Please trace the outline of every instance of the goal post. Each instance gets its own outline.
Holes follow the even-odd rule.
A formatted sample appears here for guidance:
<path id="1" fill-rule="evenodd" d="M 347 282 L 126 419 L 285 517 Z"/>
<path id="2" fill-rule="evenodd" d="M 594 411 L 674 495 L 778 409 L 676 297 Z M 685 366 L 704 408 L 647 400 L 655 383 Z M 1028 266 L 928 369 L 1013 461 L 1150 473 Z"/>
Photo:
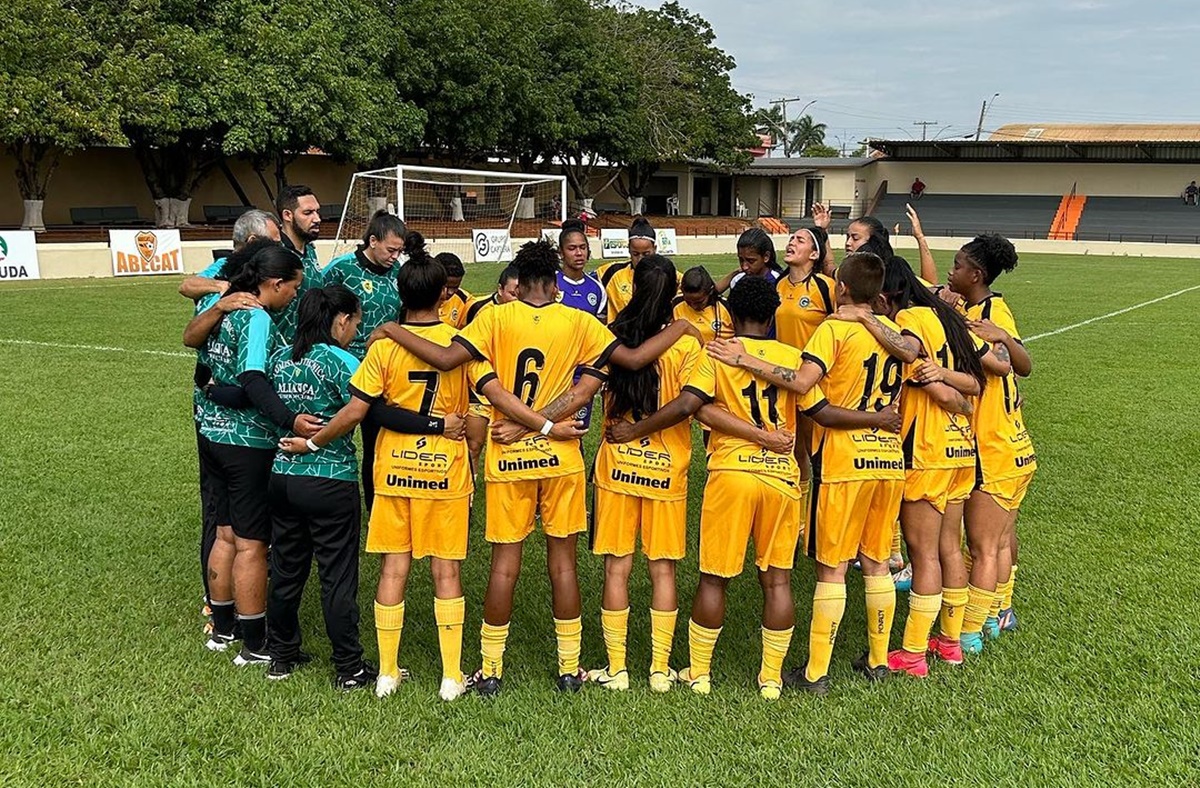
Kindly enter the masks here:
<path id="1" fill-rule="evenodd" d="M 422 233 L 432 253 L 454 252 L 466 263 L 482 260 L 500 261 L 511 254 L 515 241 L 541 237 L 542 231 L 566 219 L 567 182 L 565 176 L 492 170 L 472 170 L 410 165 L 398 165 L 384 169 L 354 173 L 338 227 L 334 254 L 349 252 L 360 242 L 374 213 L 382 209 L 401 217 L 410 229 Z"/>

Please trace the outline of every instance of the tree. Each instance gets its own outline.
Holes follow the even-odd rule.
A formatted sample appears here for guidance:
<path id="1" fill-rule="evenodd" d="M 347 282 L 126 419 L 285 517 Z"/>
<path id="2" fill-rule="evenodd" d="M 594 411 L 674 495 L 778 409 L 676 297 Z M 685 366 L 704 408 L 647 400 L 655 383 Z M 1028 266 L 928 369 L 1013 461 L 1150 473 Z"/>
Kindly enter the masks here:
<path id="1" fill-rule="evenodd" d="M 801 117 L 789 122 L 789 131 L 790 139 L 788 147 L 792 151 L 803 151 L 802 155 L 814 155 L 806 152 L 810 147 L 819 146 L 827 148 L 824 144 L 827 124 L 815 122 L 810 114 Z M 837 156 L 836 151 L 830 155 Z"/>
<path id="2" fill-rule="evenodd" d="M 25 206 L 23 228 L 44 229 L 41 211 L 49 183 L 62 155 L 95 144 L 122 142 L 122 137 L 118 124 L 118 108 L 108 84 L 93 77 L 105 67 L 105 51 L 77 11 L 54 0 L 24 0 L 0 14 L 0 104 L 0 141 L 17 162 L 16 178 Z"/>

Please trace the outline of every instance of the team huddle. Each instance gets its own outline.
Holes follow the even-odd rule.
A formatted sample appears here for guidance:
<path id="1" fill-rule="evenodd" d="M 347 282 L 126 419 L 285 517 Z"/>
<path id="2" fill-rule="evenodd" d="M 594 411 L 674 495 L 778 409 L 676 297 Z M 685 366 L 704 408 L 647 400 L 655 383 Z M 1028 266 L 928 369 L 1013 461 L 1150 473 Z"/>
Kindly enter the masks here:
<path id="1" fill-rule="evenodd" d="M 311 658 L 300 647 L 299 601 L 315 558 L 338 689 L 372 688 L 383 698 L 408 676 L 398 663 L 412 559 L 430 558 L 444 699 L 499 693 L 524 540 L 540 525 L 545 537 L 557 651 L 556 688 L 572 693 L 589 682 L 617 691 L 629 688 L 629 581 L 639 543 L 650 574 L 648 682 L 652 691 L 711 692 L 711 661 L 724 621 L 726 586 L 741 573 L 749 544 L 763 593 L 760 695 L 774 701 L 787 689 L 826 695 L 831 657 L 847 603 L 845 575 L 856 566 L 864 577 L 868 648 L 853 666 L 873 682 L 895 673 L 926 676 L 931 658 L 953 666 L 1017 624 L 1012 599 L 1017 563 L 1016 519 L 1036 465 L 1016 382 L 1032 368 L 1009 307 L 990 285 L 1018 262 L 1013 245 L 998 235 L 979 236 L 959 249 L 944 286 L 912 212 L 921 255 L 920 276 L 890 246 L 887 231 L 870 216 L 850 223 L 844 259 L 836 263 L 821 221 L 792 233 L 780 262 L 770 236 L 754 227 L 737 239 L 738 269 L 716 280 L 701 266 L 681 273 L 655 249 L 655 231 L 639 216 L 629 230 L 630 259 L 587 272 L 588 238 L 583 223 L 564 222 L 557 243 L 526 243 L 487 296 L 462 291 L 463 263 L 453 254 L 430 255 L 421 236 L 387 213 L 376 214 L 356 250 L 318 267 L 319 203 L 305 187 L 290 187 L 280 196 L 277 215 L 251 210 L 234 225 L 234 251 L 180 288 L 198 303 L 184 341 L 198 352 L 194 399 L 204 520 L 201 554 L 212 651 L 239 646 L 235 665 L 266 664 L 268 679 L 285 679 Z M 482 473 L 491 568 L 482 607 L 479 670 L 463 673 L 464 591 L 461 576 L 478 471 Z M 699 521 L 699 578 L 688 617 L 688 664 L 676 671 L 671 660 L 679 606 L 675 567 L 687 557 L 688 479 L 694 436 L 703 441 L 708 462 Z M 589 672 L 580 666 L 582 629 L 576 541 L 584 533 L 605 567 L 600 615 L 607 665 Z M 357 601 L 362 500 L 369 511 L 365 551 L 382 555 L 374 608 L 379 666 L 363 660 Z M 796 622 L 790 576 L 798 556 L 812 558 L 816 577 L 806 661 L 784 670 Z M 899 648 L 890 648 L 898 580 L 912 587 Z M 581 439 L 598 419 L 602 440 L 589 473 Z M 361 465 L 351 437 L 362 429 Z M 902 568 L 901 533 L 911 562 Z"/>

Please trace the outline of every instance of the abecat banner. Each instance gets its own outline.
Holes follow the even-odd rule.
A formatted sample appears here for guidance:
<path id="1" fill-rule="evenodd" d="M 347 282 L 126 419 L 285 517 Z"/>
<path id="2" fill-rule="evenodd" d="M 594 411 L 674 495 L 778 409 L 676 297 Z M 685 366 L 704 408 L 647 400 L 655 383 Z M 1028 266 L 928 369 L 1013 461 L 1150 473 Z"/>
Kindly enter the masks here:
<path id="1" fill-rule="evenodd" d="M 182 248 L 179 230 L 109 230 L 113 272 L 117 277 L 184 273 Z"/>
<path id="2" fill-rule="evenodd" d="M 471 232 L 475 256 L 475 262 L 510 262 L 513 258 L 513 252 L 508 231 L 503 229 L 476 229 Z"/>
<path id="3" fill-rule="evenodd" d="M 37 254 L 36 237 L 34 231 L 0 231 L 0 282 L 7 281 L 34 280 L 41 278 Z"/>
<path id="4" fill-rule="evenodd" d="M 628 231 L 623 229 L 601 229 L 600 233 L 602 250 L 602 258 L 607 259 L 628 259 Z M 678 251 L 676 231 L 672 228 L 664 228 L 656 231 L 657 237 L 657 253 L 664 255 L 677 255 Z"/>

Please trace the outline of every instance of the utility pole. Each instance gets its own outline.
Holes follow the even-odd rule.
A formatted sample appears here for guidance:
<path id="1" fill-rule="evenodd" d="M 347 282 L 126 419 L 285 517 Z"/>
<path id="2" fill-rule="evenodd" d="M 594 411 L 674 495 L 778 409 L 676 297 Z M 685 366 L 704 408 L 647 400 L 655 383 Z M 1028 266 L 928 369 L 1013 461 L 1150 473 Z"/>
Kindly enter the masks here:
<path id="1" fill-rule="evenodd" d="M 976 133 L 974 137 L 975 141 L 979 141 L 986 113 L 989 107 L 989 101 L 994 104 L 995 99 L 999 97 L 1000 93 L 995 93 L 990 100 L 985 100 L 982 105 Z"/>
<path id="2" fill-rule="evenodd" d="M 794 98 L 783 98 L 767 102 L 771 105 L 781 105 L 782 128 L 781 131 L 784 138 L 784 157 L 790 157 L 790 132 L 788 128 L 787 107 L 788 103 L 798 102 L 803 99 L 796 97 Z M 799 112 L 802 117 L 805 109 L 817 102 L 815 98 L 806 104 Z"/>
<path id="3" fill-rule="evenodd" d="M 922 141 L 927 140 L 927 130 L 929 126 L 936 126 L 940 121 L 916 121 L 911 125 L 922 127 Z"/>

